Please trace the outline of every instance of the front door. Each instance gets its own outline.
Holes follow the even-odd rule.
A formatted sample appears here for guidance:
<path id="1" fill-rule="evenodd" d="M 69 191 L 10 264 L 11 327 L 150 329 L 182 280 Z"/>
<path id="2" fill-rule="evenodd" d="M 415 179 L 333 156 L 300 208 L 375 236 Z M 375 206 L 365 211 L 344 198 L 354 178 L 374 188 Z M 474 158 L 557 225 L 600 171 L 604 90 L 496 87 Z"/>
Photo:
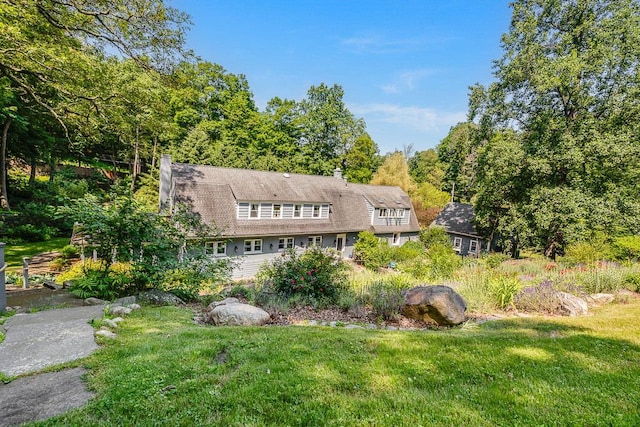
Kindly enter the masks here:
<path id="1" fill-rule="evenodd" d="M 345 234 L 338 234 L 336 238 L 336 250 L 342 257 L 342 254 L 344 247 L 346 236 Z"/>

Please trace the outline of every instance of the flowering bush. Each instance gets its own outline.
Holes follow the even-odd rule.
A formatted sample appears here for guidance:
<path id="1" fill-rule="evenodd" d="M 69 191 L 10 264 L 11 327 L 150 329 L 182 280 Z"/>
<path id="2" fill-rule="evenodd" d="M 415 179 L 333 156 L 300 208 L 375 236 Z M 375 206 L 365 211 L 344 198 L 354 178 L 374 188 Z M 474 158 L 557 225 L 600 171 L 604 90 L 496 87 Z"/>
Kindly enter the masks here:
<path id="1" fill-rule="evenodd" d="M 259 280 L 268 285 L 276 292 L 287 297 L 298 295 L 336 301 L 340 290 L 345 286 L 347 279 L 347 265 L 340 259 L 335 257 L 332 250 L 317 248 L 313 247 L 300 254 L 292 250 L 284 253 L 283 255 L 262 266 L 258 274 Z"/>

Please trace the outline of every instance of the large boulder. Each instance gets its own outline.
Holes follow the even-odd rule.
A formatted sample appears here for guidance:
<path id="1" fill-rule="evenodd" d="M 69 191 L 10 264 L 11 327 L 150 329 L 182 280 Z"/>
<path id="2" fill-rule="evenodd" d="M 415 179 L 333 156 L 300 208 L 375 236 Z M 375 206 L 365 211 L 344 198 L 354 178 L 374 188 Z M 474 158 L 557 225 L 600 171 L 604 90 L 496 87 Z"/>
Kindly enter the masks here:
<path id="1" fill-rule="evenodd" d="M 560 308 L 563 314 L 567 315 L 571 317 L 587 314 L 588 310 L 587 302 L 583 299 L 571 294 L 564 292 L 557 292 L 556 295 L 560 302 Z"/>
<path id="2" fill-rule="evenodd" d="M 409 290 L 404 293 L 404 305 L 402 309 L 402 313 L 405 317 L 430 323 L 436 322 L 439 325 L 457 325 L 465 321 L 466 303 L 462 297 L 451 288 L 447 286 L 420 286 Z"/>
<path id="3" fill-rule="evenodd" d="M 238 302 L 235 298 L 227 300 L 210 305 L 210 311 L 206 314 L 205 319 L 207 322 L 219 326 L 255 326 L 264 325 L 270 318 L 269 313 L 257 307 L 251 305 Z"/>

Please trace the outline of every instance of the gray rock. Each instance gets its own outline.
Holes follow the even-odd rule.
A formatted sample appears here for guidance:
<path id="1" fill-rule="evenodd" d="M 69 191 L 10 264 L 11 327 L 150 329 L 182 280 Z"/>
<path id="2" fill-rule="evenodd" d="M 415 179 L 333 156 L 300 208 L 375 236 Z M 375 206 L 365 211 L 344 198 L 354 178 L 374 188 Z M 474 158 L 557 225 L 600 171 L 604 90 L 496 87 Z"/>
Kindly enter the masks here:
<path id="1" fill-rule="evenodd" d="M 118 326 L 117 322 L 111 319 L 103 319 L 103 323 L 107 325 L 112 328 L 117 328 Z"/>
<path id="2" fill-rule="evenodd" d="M 82 377 L 86 373 L 83 368 L 78 367 L 55 372 L 45 373 L 19 378 L 7 384 L 0 384 L 0 426 L 16 426 L 24 423 L 45 420 L 86 404 L 93 396 L 92 392 L 88 391 Z"/>
<path id="3" fill-rule="evenodd" d="M 113 315 L 118 316 L 125 316 L 131 313 L 132 309 L 128 307 L 124 307 L 119 305 L 117 306 L 113 306 L 109 308 L 109 312 Z"/>
<path id="4" fill-rule="evenodd" d="M 139 304 L 135 303 L 131 304 L 127 305 L 129 306 L 126 306 L 132 310 L 138 310 L 142 307 Z"/>
<path id="5" fill-rule="evenodd" d="M 117 336 L 116 334 L 108 330 L 104 329 L 101 329 L 95 332 L 96 337 L 97 336 L 102 336 L 108 338 L 116 338 Z"/>
<path id="6" fill-rule="evenodd" d="M 560 308 L 563 313 L 564 314 L 571 317 L 587 314 L 588 312 L 588 306 L 586 301 L 581 298 L 565 292 L 556 292 L 556 295 L 560 302 Z"/>
<path id="7" fill-rule="evenodd" d="M 405 304 L 402 309 L 402 314 L 406 317 L 413 319 L 430 323 L 436 322 L 439 325 L 457 325 L 462 323 L 465 319 L 466 303 L 462 297 L 451 288 L 447 286 L 420 286 L 409 290 L 404 293 Z"/>
<path id="8" fill-rule="evenodd" d="M 151 303 L 157 305 L 184 305 L 185 303 L 181 299 L 174 295 L 168 292 L 162 291 L 157 289 L 153 289 L 148 291 L 143 292 L 138 295 L 139 300 Z"/>
<path id="9" fill-rule="evenodd" d="M 91 297 L 84 300 L 84 305 L 90 306 L 103 305 L 107 304 L 107 301 L 105 301 L 101 299 Z"/>
<path id="10" fill-rule="evenodd" d="M 110 320 L 112 320 L 112 321 L 116 323 L 116 324 L 121 322 L 125 320 L 121 317 L 117 317 Z"/>
<path id="11" fill-rule="evenodd" d="M 608 304 L 614 301 L 615 297 L 613 294 L 601 293 L 596 293 L 598 294 L 593 294 L 588 297 L 587 298 L 587 302 L 593 304 L 601 305 L 602 304 Z"/>
<path id="12" fill-rule="evenodd" d="M 265 311 L 259 308 L 247 304 L 237 303 L 218 305 L 206 315 L 209 322 L 219 326 L 252 326 L 263 325 L 270 319 L 270 315 Z"/>
<path id="13" fill-rule="evenodd" d="M 136 303 L 137 301 L 136 296 L 128 296 L 126 297 L 120 298 L 115 300 L 112 304 L 115 305 L 129 306 Z"/>
<path id="14" fill-rule="evenodd" d="M 0 371 L 6 375 L 13 376 L 36 371 L 53 365 L 65 363 L 87 356 L 98 348 L 94 339 L 94 328 L 88 323 L 92 320 L 102 318 L 102 306 L 86 306 L 70 308 L 49 310 L 27 314 L 17 314 L 8 318 L 2 326 L 6 333 L 5 339 L 0 345 Z M 0 390 L 0 401 L 3 394 Z"/>
<path id="15" fill-rule="evenodd" d="M 366 329 L 370 329 L 373 330 L 377 329 L 377 325 L 375 324 L 370 323 L 366 325 Z"/>
<path id="16" fill-rule="evenodd" d="M 220 306 L 228 304 L 236 304 L 241 302 L 238 299 L 234 297 L 230 297 L 225 299 L 221 301 L 215 301 L 209 304 L 210 305 L 206 308 L 210 311 L 217 307 Z"/>
<path id="17" fill-rule="evenodd" d="M 345 329 L 364 329 L 364 327 L 360 326 L 361 325 L 351 324 L 347 324 L 345 327 Z"/>
<path id="18" fill-rule="evenodd" d="M 397 331 L 398 329 L 398 327 L 392 326 L 387 326 L 386 329 L 392 331 Z"/>

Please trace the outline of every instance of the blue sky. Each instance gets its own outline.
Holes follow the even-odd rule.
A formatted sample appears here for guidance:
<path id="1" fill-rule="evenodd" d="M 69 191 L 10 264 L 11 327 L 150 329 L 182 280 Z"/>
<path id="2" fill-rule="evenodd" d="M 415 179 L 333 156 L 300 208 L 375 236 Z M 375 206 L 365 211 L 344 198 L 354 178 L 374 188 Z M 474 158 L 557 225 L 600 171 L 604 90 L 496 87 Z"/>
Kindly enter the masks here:
<path id="1" fill-rule="evenodd" d="M 193 23 L 186 44 L 201 58 L 221 65 L 230 72 L 246 76 L 258 107 L 262 110 L 272 97 L 302 100 L 310 87 L 321 83 L 341 85 L 345 91 L 344 100 L 351 113 L 365 120 L 368 131 L 383 154 L 412 144 L 415 151 L 435 147 L 454 124 L 466 118 L 469 86 L 477 82 L 488 85 L 492 80 L 492 61 L 501 57 L 500 36 L 508 30 L 510 11 L 507 0 L 400 0 L 392 1 L 370 0 L 281 1 L 235 0 L 171 0 L 173 6 L 191 15 Z"/>

